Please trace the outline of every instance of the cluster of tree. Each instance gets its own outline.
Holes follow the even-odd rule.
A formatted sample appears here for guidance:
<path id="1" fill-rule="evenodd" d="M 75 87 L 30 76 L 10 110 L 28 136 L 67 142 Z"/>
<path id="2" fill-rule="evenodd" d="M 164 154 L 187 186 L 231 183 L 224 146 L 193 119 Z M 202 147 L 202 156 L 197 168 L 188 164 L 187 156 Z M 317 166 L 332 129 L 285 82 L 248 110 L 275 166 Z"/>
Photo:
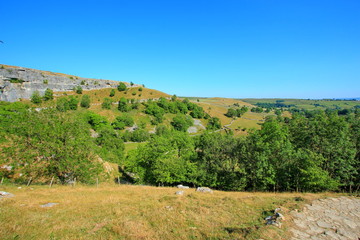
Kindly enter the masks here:
<path id="1" fill-rule="evenodd" d="M 5 171 L 0 172 L 3 177 L 11 177 L 21 181 L 26 181 L 30 177 L 35 181 L 41 181 L 55 177 L 64 182 L 70 178 L 79 180 L 86 183 L 94 183 L 97 176 L 101 175 L 102 169 L 101 164 L 97 161 L 94 150 L 95 146 L 90 136 L 89 132 L 90 126 L 78 116 L 71 114 L 58 111 L 55 109 L 45 109 L 39 112 L 28 109 L 25 105 L 18 103 L 10 104 L 0 103 L 0 136 L 7 136 L 1 139 L 7 143 L 2 146 L 0 164 L 7 164 L 13 167 L 11 172 Z"/>
<path id="2" fill-rule="evenodd" d="M 267 119 L 260 130 L 254 131 L 245 138 L 235 138 L 231 135 L 222 135 L 218 133 L 208 133 L 195 137 L 190 137 L 186 134 L 163 129 L 144 146 L 130 153 L 125 162 L 126 170 L 137 174 L 135 180 L 140 183 L 171 185 L 182 183 L 193 185 L 202 185 L 225 190 L 287 191 L 296 191 L 359 190 L 360 186 L 360 114 L 343 117 L 333 113 L 318 112 L 309 118 L 295 113 L 292 119 L 280 117 Z"/>
<path id="3" fill-rule="evenodd" d="M 153 123 L 155 125 L 162 123 L 165 113 L 180 114 L 188 114 L 192 117 L 201 119 L 202 117 L 206 119 L 210 117 L 207 113 L 204 112 L 203 108 L 191 102 L 187 98 L 182 101 L 177 100 L 173 95 L 171 101 L 166 99 L 162 97 L 157 101 L 150 101 L 144 104 L 146 108 L 144 113 L 154 116 Z"/>
<path id="4" fill-rule="evenodd" d="M 34 93 L 32 94 L 30 99 L 32 103 L 39 104 L 43 102 L 41 101 L 46 101 L 53 100 L 54 96 L 53 98 L 53 91 L 51 89 L 47 88 L 45 91 L 44 95 L 42 98 L 41 96 L 39 92 L 40 91 L 34 91 Z"/>
<path id="5" fill-rule="evenodd" d="M 286 108 L 295 107 L 295 105 L 293 104 L 285 104 L 281 102 L 278 102 L 279 100 L 275 103 L 256 103 L 255 105 L 262 108 L 267 108 L 271 109 L 278 108 Z"/>
<path id="6" fill-rule="evenodd" d="M 235 109 L 233 108 L 229 108 L 226 114 L 224 115 L 231 118 L 237 117 L 240 117 L 248 111 L 248 107 L 244 106 L 243 107 Z"/>
<path id="7" fill-rule="evenodd" d="M 261 113 L 265 110 L 261 107 L 253 107 L 252 109 L 251 107 L 251 112 Z"/>

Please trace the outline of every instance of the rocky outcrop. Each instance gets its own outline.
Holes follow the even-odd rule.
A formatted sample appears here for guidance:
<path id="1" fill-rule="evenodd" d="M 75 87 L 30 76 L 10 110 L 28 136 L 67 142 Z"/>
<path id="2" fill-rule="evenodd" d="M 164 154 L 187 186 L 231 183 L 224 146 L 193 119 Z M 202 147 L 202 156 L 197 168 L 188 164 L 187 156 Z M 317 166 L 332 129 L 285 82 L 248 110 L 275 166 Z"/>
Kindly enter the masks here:
<path id="1" fill-rule="evenodd" d="M 51 89 L 55 92 L 62 91 L 72 91 L 76 86 L 80 86 L 85 90 L 108 88 L 115 88 L 120 83 L 117 81 L 86 78 L 63 74 L 26 68 L 16 67 L 4 65 L 0 65 L 0 101 L 6 101 L 13 102 L 22 99 L 29 99 L 35 90 L 43 94 L 47 88 Z M 124 83 L 128 85 L 130 88 L 130 84 Z"/>

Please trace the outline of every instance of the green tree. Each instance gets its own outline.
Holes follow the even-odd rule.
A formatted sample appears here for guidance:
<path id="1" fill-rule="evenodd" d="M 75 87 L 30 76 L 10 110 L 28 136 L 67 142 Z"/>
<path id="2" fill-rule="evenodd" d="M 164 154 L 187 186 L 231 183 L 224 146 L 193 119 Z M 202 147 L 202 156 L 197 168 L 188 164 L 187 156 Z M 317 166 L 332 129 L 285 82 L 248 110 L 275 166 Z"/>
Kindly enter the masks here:
<path id="1" fill-rule="evenodd" d="M 84 108 L 89 108 L 90 106 L 90 99 L 89 95 L 85 95 L 87 94 L 83 95 L 80 103 L 80 106 Z"/>
<path id="2" fill-rule="evenodd" d="M 54 96 L 53 98 L 53 91 L 51 89 L 47 88 L 45 91 L 45 93 L 43 97 L 43 100 L 46 101 L 53 100 Z"/>
<path id="3" fill-rule="evenodd" d="M 126 85 L 122 82 L 121 81 L 117 87 L 118 91 L 125 91 L 127 89 Z"/>
<path id="4" fill-rule="evenodd" d="M 105 109 L 111 109 L 112 101 L 112 100 L 108 98 L 104 98 L 104 100 L 102 104 L 102 108 Z"/>
<path id="5" fill-rule="evenodd" d="M 221 128 L 221 123 L 219 118 L 215 117 L 211 117 L 209 120 L 209 121 L 207 125 L 207 129 L 212 130 L 216 130 Z"/>
<path id="6" fill-rule="evenodd" d="M 180 114 L 179 114 L 175 116 L 172 121 L 171 124 L 176 130 L 185 132 L 189 127 L 193 125 L 193 121 L 191 117 L 186 115 Z"/>
<path id="7" fill-rule="evenodd" d="M 76 86 L 74 89 L 74 91 L 78 94 L 82 94 L 83 90 L 81 86 Z"/>
<path id="8" fill-rule="evenodd" d="M 122 97 L 118 103 L 118 110 L 122 112 L 128 112 L 130 109 L 128 105 L 128 102 L 126 98 Z"/>
<path id="9" fill-rule="evenodd" d="M 115 89 L 111 89 L 109 97 L 110 96 L 111 97 L 115 96 Z"/>
<path id="10" fill-rule="evenodd" d="M 34 91 L 31 97 L 31 102 L 36 104 L 40 104 L 42 101 L 42 99 L 40 95 L 39 91 Z"/>
<path id="11" fill-rule="evenodd" d="M 77 110 L 79 101 L 74 97 L 72 96 L 70 96 L 68 100 L 68 105 L 70 110 Z"/>

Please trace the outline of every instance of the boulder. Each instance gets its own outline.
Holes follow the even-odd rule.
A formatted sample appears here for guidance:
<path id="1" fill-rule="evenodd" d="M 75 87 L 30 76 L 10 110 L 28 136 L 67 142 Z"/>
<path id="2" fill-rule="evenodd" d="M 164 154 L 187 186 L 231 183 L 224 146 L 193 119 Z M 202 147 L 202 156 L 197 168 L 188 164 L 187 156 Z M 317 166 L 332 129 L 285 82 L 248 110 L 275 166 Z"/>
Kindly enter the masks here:
<path id="1" fill-rule="evenodd" d="M 199 187 L 195 190 L 198 192 L 210 193 L 214 193 L 213 192 L 210 188 L 206 187 Z"/>

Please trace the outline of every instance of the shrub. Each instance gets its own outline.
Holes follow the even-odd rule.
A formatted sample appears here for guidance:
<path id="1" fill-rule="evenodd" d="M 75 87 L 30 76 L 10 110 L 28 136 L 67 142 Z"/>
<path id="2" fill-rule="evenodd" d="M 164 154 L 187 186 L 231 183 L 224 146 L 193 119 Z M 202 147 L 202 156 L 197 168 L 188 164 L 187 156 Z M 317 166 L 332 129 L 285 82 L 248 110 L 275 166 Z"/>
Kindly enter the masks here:
<path id="1" fill-rule="evenodd" d="M 117 88 L 119 92 L 120 91 L 125 91 L 127 88 L 125 84 L 121 82 L 120 82 Z"/>
<path id="2" fill-rule="evenodd" d="M 31 102 L 36 104 L 40 104 L 42 101 L 42 99 L 40 95 L 39 91 L 34 91 L 34 92 L 31 97 Z"/>
<path id="3" fill-rule="evenodd" d="M 115 96 L 115 89 L 111 89 L 109 97 L 110 96 L 111 97 Z"/>
<path id="4" fill-rule="evenodd" d="M 89 95 L 83 95 L 80 105 L 81 107 L 85 108 L 89 108 L 90 106 L 90 99 Z"/>
<path id="5" fill-rule="evenodd" d="M 44 95 L 43 99 L 44 101 L 53 100 L 53 91 L 51 89 L 47 88 Z"/>
<path id="6" fill-rule="evenodd" d="M 87 84 L 86 83 L 85 79 L 84 81 L 83 79 L 80 84 L 83 85 Z"/>
<path id="7" fill-rule="evenodd" d="M 83 88 L 82 90 L 81 86 L 76 86 L 74 89 L 74 91 L 78 94 L 82 94 Z"/>
<path id="8" fill-rule="evenodd" d="M 102 104 L 102 108 L 105 109 L 111 109 L 112 102 L 111 99 L 107 98 L 104 98 L 104 100 Z"/>
<path id="9" fill-rule="evenodd" d="M 43 84 L 48 84 L 48 80 L 46 78 L 44 81 L 43 79 Z"/>

